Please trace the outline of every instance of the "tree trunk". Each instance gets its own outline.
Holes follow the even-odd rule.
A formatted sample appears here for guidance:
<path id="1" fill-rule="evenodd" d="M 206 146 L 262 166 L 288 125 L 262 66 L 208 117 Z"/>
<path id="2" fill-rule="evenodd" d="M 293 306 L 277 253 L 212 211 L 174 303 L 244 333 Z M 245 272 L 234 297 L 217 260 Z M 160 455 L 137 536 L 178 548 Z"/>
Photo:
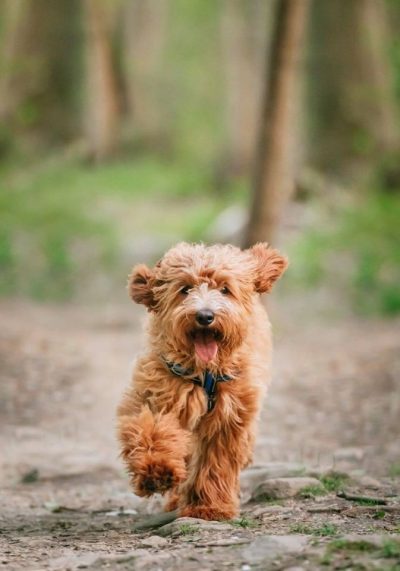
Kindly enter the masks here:
<path id="1" fill-rule="evenodd" d="M 310 148 L 311 160 L 324 170 L 355 180 L 362 180 L 385 154 L 399 149 L 399 121 L 395 102 L 393 81 L 388 54 L 388 44 L 389 31 L 385 0 L 315 0 L 313 4 L 310 88 L 310 108 L 314 118 L 311 124 L 311 143 Z"/>
<path id="2" fill-rule="evenodd" d="M 165 124 L 163 110 L 162 67 L 164 62 L 163 57 L 166 41 L 167 24 L 169 5 L 169 0 L 128 0 L 124 12 L 124 64 L 127 95 L 128 119 L 129 127 L 138 139 L 151 147 L 158 146 L 164 135 Z"/>
<path id="3" fill-rule="evenodd" d="M 86 91 L 85 127 L 89 148 L 89 154 L 96 161 L 100 161 L 111 156 L 116 149 L 118 143 L 119 103 L 116 76 L 112 54 L 112 24 L 110 14 L 107 10 L 105 3 L 100 0 L 85 0 L 86 14 L 86 76 L 87 80 Z"/>
<path id="4" fill-rule="evenodd" d="M 241 175 L 247 172 L 253 167 L 260 107 L 263 89 L 264 57 L 270 38 L 270 30 L 273 18 L 273 12 L 274 2 L 266 2 L 262 0 L 225 0 L 222 9 L 222 39 L 224 59 L 224 68 L 226 79 L 226 116 L 228 135 L 227 163 L 230 172 Z"/>
<path id="5" fill-rule="evenodd" d="M 253 198 L 245 245 L 250 245 L 258 241 L 273 241 L 278 223 L 280 222 L 282 210 L 289 197 L 293 184 L 293 174 L 290 167 L 290 150 L 295 118 L 293 101 L 296 97 L 299 85 L 301 56 L 305 32 L 309 0 L 280 0 L 277 9 L 272 46 L 269 52 L 269 76 L 266 81 L 263 105 L 263 115 L 253 186 Z"/>
<path id="6" fill-rule="evenodd" d="M 26 13 L 28 7 L 26 0 L 3 0 L 1 7 L 2 31 L 1 38 L 1 63 L 0 86 L 0 117 L 2 122 L 7 121 L 9 117 L 13 115 L 21 100 L 24 96 L 24 91 L 21 86 L 17 88 L 15 77 L 14 67 L 18 58 L 18 46 L 21 45 L 21 33 L 23 26 L 23 17 Z"/>
<path id="7" fill-rule="evenodd" d="M 31 139 L 36 144 L 47 140 L 48 143 L 64 142 L 76 133 L 78 124 L 75 96 L 79 88 L 78 76 L 80 43 L 79 38 L 79 2 L 75 0 L 58 0 L 50 3 L 46 0 L 5 0 L 2 6 L 3 23 L 2 36 L 0 89 L 0 117 L 4 127 L 21 139 Z"/>

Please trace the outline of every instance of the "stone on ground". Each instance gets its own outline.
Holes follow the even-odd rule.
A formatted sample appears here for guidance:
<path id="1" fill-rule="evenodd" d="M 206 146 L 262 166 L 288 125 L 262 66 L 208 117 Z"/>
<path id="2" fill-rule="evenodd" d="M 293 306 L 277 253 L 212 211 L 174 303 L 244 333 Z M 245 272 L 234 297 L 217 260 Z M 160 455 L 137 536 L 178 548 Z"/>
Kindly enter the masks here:
<path id="1" fill-rule="evenodd" d="M 320 481 L 315 478 L 307 477 L 292 477 L 288 478 L 275 478 L 267 480 L 259 485 L 254 492 L 252 496 L 252 500 L 259 501 L 273 499 L 284 499 L 296 497 L 298 495 L 303 491 L 309 488 L 317 489 L 323 491 L 324 489 Z"/>
<path id="2" fill-rule="evenodd" d="M 223 523 L 215 521 L 208 521 L 196 518 L 183 517 L 159 528 L 156 533 L 164 537 L 170 536 L 173 537 L 184 535 L 200 531 L 206 531 L 204 532 L 213 531 L 213 532 L 220 531 L 232 531 L 233 526 L 227 523 Z"/>
<path id="3" fill-rule="evenodd" d="M 266 563 L 272 561 L 278 557 L 301 553 L 308 543 L 308 538 L 300 535 L 266 535 L 257 537 L 251 544 L 242 549 L 242 557 L 251 565 L 261 563 Z"/>
<path id="4" fill-rule="evenodd" d="M 165 538 L 160 536 L 154 535 L 149 537 L 145 538 L 141 541 L 141 545 L 144 547 L 149 547 L 157 549 L 164 547 L 168 544 L 168 540 Z"/>
<path id="5" fill-rule="evenodd" d="M 247 503 L 250 499 L 255 489 L 264 481 L 273 478 L 282 478 L 297 476 L 304 474 L 305 468 L 302 464 L 296 463 L 271 462 L 264 464 L 253 466 L 243 471 L 240 478 L 241 494 L 242 503 Z"/>

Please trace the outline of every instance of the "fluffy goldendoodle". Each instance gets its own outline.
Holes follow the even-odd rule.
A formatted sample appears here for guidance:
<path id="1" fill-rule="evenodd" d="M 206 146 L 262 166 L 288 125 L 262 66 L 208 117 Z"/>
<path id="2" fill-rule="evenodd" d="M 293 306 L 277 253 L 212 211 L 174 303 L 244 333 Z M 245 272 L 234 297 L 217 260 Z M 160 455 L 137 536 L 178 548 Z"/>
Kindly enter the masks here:
<path id="1" fill-rule="evenodd" d="M 136 364 L 131 387 L 125 395 L 119 408 L 119 438 L 122 445 L 122 456 L 130 473 L 134 491 L 141 496 L 168 492 L 167 510 L 178 508 L 180 515 L 216 520 L 232 518 L 237 514 L 239 503 L 239 471 L 251 462 L 257 418 L 270 374 L 271 344 L 270 323 L 258 295 L 269 291 L 287 266 L 287 260 L 266 244 L 260 243 L 245 251 L 227 244 L 210 246 L 181 243 L 170 249 L 152 270 L 143 264 L 134 267 L 129 279 L 129 292 L 134 301 L 145 305 L 150 312 L 147 348 Z"/>

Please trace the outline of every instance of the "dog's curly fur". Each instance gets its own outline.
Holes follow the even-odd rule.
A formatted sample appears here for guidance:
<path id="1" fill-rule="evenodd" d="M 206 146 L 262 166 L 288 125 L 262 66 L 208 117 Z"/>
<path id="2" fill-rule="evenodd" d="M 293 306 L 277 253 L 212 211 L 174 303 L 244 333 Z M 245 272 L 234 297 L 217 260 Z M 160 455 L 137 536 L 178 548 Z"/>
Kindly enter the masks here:
<path id="1" fill-rule="evenodd" d="M 239 502 L 239 471 L 251 462 L 257 417 L 269 377 L 271 350 L 270 323 L 258 295 L 269 291 L 287 266 L 287 259 L 262 242 L 245 251 L 229 245 L 204 246 L 181 243 L 167 252 L 152 270 L 142 264 L 133 268 L 128 285 L 131 299 L 146 306 L 150 313 L 147 352 L 137 361 L 131 386 L 118 409 L 119 438 L 122 445 L 122 456 L 130 473 L 134 491 L 141 496 L 168 492 L 167 510 L 178 509 L 180 515 L 214 520 L 229 519 L 237 514 Z M 211 412 L 207 412 L 205 391 L 188 379 L 175 376 L 166 366 L 165 361 L 177 363 L 201 379 L 206 367 L 214 375 L 230 375 L 232 380 L 218 384 L 215 406 Z M 195 318 L 203 308 L 211 309 L 215 317 L 211 327 L 215 352 L 205 364 L 203 355 L 196 348 L 196 334 L 210 328 L 199 326 Z"/>

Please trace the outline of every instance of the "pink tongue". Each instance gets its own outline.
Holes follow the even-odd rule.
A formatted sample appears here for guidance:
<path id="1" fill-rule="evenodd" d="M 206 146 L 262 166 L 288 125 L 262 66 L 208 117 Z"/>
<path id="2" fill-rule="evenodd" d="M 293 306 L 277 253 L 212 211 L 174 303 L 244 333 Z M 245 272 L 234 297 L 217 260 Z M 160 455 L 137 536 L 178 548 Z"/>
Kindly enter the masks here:
<path id="1" fill-rule="evenodd" d="M 215 340 L 205 338 L 198 336 L 195 341 L 195 350 L 197 355 L 202 361 L 207 362 L 211 361 L 216 355 L 218 350 L 218 346 Z"/>

